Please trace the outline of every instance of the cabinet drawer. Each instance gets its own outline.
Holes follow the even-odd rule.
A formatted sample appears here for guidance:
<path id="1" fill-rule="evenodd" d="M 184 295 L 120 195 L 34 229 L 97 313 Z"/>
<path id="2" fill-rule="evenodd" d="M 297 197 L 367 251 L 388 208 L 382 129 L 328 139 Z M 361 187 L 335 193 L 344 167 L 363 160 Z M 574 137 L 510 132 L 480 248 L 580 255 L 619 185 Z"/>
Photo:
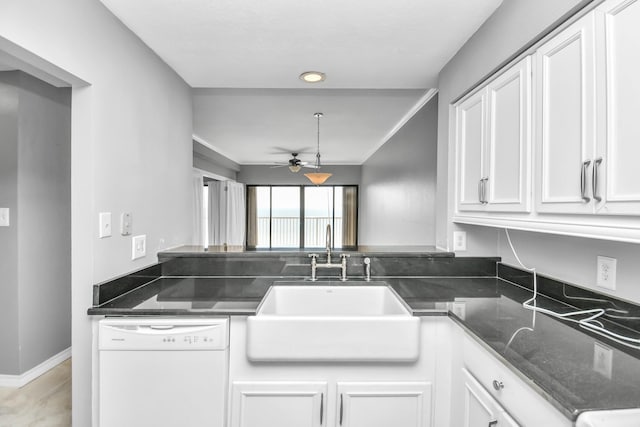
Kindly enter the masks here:
<path id="1" fill-rule="evenodd" d="M 505 409 L 521 426 L 553 426 L 557 427 L 572 426 L 572 422 L 545 400 L 520 378 L 470 337 L 465 336 L 463 340 L 463 355 L 464 365 L 477 380 Z"/>

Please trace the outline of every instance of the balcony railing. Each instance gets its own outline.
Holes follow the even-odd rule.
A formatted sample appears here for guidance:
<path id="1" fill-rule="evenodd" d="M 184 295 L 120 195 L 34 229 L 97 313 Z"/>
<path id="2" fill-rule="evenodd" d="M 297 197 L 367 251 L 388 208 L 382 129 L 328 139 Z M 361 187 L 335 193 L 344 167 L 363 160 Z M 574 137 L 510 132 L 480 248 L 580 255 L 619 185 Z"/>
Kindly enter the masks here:
<path id="1" fill-rule="evenodd" d="M 308 217 L 304 219 L 304 247 L 312 248 L 315 247 L 325 247 L 326 243 L 326 228 L 328 224 L 332 225 L 334 243 L 333 247 L 342 247 L 342 217 L 336 217 L 332 224 L 332 217 Z M 273 217 L 271 220 L 271 247 L 278 248 L 296 248 L 300 247 L 300 217 Z M 269 235 L 270 231 L 269 222 L 269 217 L 258 217 L 258 248 L 269 248 Z"/>

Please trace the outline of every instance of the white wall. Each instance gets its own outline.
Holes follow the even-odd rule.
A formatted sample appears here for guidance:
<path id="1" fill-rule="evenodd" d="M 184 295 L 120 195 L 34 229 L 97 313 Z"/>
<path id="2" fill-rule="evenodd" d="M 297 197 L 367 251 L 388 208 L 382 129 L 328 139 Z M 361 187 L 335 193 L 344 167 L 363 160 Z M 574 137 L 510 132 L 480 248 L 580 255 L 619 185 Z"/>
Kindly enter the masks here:
<path id="1" fill-rule="evenodd" d="M 547 0 L 534 2 L 523 0 L 505 0 L 503 4 L 441 71 L 439 83 L 440 99 L 438 141 L 438 209 L 437 216 L 438 244 L 444 246 L 451 241 L 452 230 L 456 227 L 451 222 L 453 211 L 453 151 L 449 139 L 449 106 L 453 100 L 552 23 L 573 8 L 590 2 L 575 0 Z M 640 286 L 636 283 L 640 274 L 640 245 L 628 244 L 531 232 L 511 232 L 514 244 L 523 262 L 529 266 L 537 268 L 539 273 L 640 303 Z M 488 255 L 497 253 L 508 264 L 517 265 L 502 231 L 482 227 L 462 226 L 458 227 L 467 230 L 470 253 Z M 595 288 L 597 254 L 618 258 L 618 289 L 614 292 Z"/>
<path id="2" fill-rule="evenodd" d="M 435 241 L 435 200 L 436 182 L 438 97 L 434 97 L 419 111 L 386 143 L 363 164 L 360 197 L 359 220 L 359 245 L 433 245 Z"/>
<path id="3" fill-rule="evenodd" d="M 191 236 L 192 105 L 189 87 L 178 76 L 96 0 L 60 0 L 53 2 L 33 0 L 5 0 L 0 5 L 0 45 L 18 46 L 21 54 L 25 52 L 43 58 L 54 66 L 90 83 L 88 87 L 74 87 L 72 98 L 72 275 L 73 411 L 74 426 L 91 425 L 91 322 L 85 311 L 92 304 L 92 284 L 155 262 L 156 250 L 189 241 Z M 112 212 L 114 232 L 118 229 L 118 215 L 124 211 L 133 213 L 133 234 L 147 234 L 147 257 L 134 262 L 130 260 L 131 240 L 116 233 L 110 238 L 97 240 L 97 213 L 104 211 Z M 31 60 L 26 54 L 21 59 Z"/>

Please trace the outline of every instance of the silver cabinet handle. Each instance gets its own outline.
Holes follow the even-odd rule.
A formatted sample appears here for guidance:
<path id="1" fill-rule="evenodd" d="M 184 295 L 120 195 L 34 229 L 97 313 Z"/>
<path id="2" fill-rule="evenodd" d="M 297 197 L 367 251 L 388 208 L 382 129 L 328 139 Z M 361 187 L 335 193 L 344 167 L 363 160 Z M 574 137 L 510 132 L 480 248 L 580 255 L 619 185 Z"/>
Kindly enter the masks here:
<path id="1" fill-rule="evenodd" d="M 320 425 L 324 424 L 323 423 L 323 405 L 324 393 L 322 393 L 321 396 L 320 414 Z"/>
<path id="2" fill-rule="evenodd" d="M 486 195 L 487 189 L 487 185 L 489 178 L 490 177 L 486 177 L 484 178 L 483 179 L 483 202 L 484 204 L 488 204 L 487 193 Z"/>
<path id="3" fill-rule="evenodd" d="M 599 167 L 603 160 L 601 157 L 594 160 L 594 163 L 592 173 L 592 191 L 593 199 L 599 202 L 603 199 L 598 193 L 599 193 L 598 189 L 599 185 L 598 180 L 599 171 Z"/>
<path id="4" fill-rule="evenodd" d="M 591 160 L 587 160 L 582 163 L 581 176 L 581 197 L 582 199 L 585 203 L 590 201 L 590 199 L 586 194 L 586 173 L 588 167 L 591 163 Z"/>
<path id="5" fill-rule="evenodd" d="M 341 393 L 340 397 L 340 401 L 339 418 L 339 425 L 342 425 L 343 421 L 343 396 Z"/>
<path id="6" fill-rule="evenodd" d="M 481 178 L 478 183 L 478 199 L 480 203 L 483 203 L 483 184 L 484 180 Z"/>
<path id="7" fill-rule="evenodd" d="M 493 388 L 497 391 L 498 391 L 504 388 L 504 384 L 500 381 L 496 380 L 493 380 Z"/>
<path id="8" fill-rule="evenodd" d="M 498 423 L 498 421 L 497 420 L 493 420 L 488 423 L 488 427 L 492 427 L 497 425 Z"/>

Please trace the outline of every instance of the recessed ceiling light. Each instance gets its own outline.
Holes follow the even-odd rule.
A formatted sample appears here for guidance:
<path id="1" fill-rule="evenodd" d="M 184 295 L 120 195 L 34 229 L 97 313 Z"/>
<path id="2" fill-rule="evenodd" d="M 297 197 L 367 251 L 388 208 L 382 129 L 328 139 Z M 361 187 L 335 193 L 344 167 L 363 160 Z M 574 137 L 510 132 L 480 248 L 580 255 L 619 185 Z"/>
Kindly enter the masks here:
<path id="1" fill-rule="evenodd" d="M 303 73 L 298 77 L 305 82 L 310 83 L 316 83 L 324 81 L 326 77 L 324 73 L 316 71 L 308 71 Z"/>

